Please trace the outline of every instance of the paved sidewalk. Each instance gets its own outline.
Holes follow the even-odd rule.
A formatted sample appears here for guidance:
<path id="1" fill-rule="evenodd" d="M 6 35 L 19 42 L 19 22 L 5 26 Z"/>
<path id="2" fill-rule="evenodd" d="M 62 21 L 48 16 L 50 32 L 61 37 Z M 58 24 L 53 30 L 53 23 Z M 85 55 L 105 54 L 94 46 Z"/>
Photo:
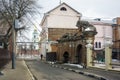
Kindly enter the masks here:
<path id="1" fill-rule="evenodd" d="M 2 72 L 4 73 L 4 75 L 0 75 L 0 80 L 33 80 L 32 74 L 30 72 L 26 65 L 24 60 L 16 60 L 16 68 L 15 69 L 11 69 L 12 62 L 11 64 L 11 62 L 5 66 L 5 67 Z"/>
<path id="2" fill-rule="evenodd" d="M 51 64 L 52 67 L 55 67 L 67 70 L 75 72 L 79 74 L 86 75 L 87 76 L 96 78 L 100 80 L 120 80 L 120 71 L 108 71 L 98 68 L 93 67 L 95 68 L 86 68 L 88 69 L 83 68 L 79 68 L 75 66 L 73 66 L 62 64 L 54 64 L 48 63 Z"/>

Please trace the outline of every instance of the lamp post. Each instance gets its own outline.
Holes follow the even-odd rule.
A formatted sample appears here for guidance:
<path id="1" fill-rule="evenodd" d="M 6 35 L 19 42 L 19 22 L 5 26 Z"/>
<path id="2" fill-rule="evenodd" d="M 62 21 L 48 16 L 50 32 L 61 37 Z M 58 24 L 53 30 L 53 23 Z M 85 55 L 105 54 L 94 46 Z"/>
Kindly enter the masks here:
<path id="1" fill-rule="evenodd" d="M 12 42 L 13 46 L 12 51 L 13 51 L 12 54 L 12 69 L 15 69 L 15 29 L 14 28 L 15 24 L 14 24 L 12 28 Z M 15 21 L 13 22 L 15 23 Z"/>
<path id="2" fill-rule="evenodd" d="M 15 47 L 16 42 L 15 44 L 16 41 L 15 28 L 18 27 L 18 22 L 17 24 L 18 20 L 16 20 L 16 2 L 18 1 L 14 0 L 16 1 L 13 0 L 13 6 L 14 14 L 13 12 L 14 17 L 13 15 L 13 20 L 12 33 L 12 45 L 13 43 L 12 50 L 12 69 L 15 69 L 15 50 L 16 52 Z"/>
<path id="3" fill-rule="evenodd" d="M 13 45 L 12 52 L 13 50 L 12 55 L 12 69 L 15 69 L 15 58 L 16 46 L 16 33 L 15 29 L 17 29 L 19 27 L 18 22 L 19 24 L 19 20 L 14 17 L 12 29 L 12 43 Z"/>
<path id="4" fill-rule="evenodd" d="M 105 66 L 106 70 L 107 70 L 112 68 L 111 63 L 112 59 L 111 55 L 112 57 L 112 44 L 113 46 L 112 39 L 109 37 L 105 37 L 105 62 L 106 68 Z"/>

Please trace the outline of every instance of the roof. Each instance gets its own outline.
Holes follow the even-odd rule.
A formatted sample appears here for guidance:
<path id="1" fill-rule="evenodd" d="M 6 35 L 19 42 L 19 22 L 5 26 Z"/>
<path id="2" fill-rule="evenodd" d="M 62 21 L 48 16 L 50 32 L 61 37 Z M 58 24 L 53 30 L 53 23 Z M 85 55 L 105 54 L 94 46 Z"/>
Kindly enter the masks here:
<path id="1" fill-rule="evenodd" d="M 49 13 L 56 9 L 62 5 L 66 5 L 67 6 L 77 13 L 80 14 L 82 13 L 80 13 L 76 10 L 71 7 L 65 3 L 63 3 L 59 5 L 53 9 L 47 12 L 48 13 Z"/>
<path id="2" fill-rule="evenodd" d="M 89 22 L 90 23 L 94 25 L 112 25 L 114 23 L 110 20 L 103 20 L 99 18 L 95 18 L 97 19 L 82 19 L 84 22 L 84 20 Z"/>
<path id="3" fill-rule="evenodd" d="M 76 10 L 71 7 L 65 3 L 63 1 L 63 3 L 59 5 L 51 10 L 45 13 L 43 18 L 40 24 L 41 26 L 47 17 L 49 13 L 58 8 L 62 5 L 65 5 L 74 11 L 78 14 L 80 14 L 81 17 L 83 15 Z"/>

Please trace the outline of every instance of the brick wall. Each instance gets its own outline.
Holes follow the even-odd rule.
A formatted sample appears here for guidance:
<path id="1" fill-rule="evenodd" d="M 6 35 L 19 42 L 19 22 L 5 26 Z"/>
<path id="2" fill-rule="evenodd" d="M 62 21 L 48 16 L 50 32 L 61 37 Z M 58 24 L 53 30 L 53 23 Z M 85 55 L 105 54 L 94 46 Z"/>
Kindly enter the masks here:
<path id="1" fill-rule="evenodd" d="M 49 28 L 48 31 L 48 40 L 56 41 L 57 40 L 61 37 L 66 33 L 74 33 L 78 31 L 78 29 L 71 29 L 59 28 Z"/>
<path id="2" fill-rule="evenodd" d="M 8 50 L 6 49 L 1 49 L 0 47 L 0 71 L 10 60 L 10 54 Z"/>

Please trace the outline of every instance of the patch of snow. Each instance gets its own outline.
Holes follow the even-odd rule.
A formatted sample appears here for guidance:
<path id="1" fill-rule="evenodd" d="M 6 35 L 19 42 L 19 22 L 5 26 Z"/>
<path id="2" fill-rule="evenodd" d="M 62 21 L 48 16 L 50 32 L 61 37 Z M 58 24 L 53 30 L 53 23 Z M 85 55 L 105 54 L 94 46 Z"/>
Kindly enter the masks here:
<path id="1" fill-rule="evenodd" d="M 79 64 L 74 64 L 66 63 L 63 65 L 67 65 L 80 68 L 83 68 L 83 66 Z"/>

